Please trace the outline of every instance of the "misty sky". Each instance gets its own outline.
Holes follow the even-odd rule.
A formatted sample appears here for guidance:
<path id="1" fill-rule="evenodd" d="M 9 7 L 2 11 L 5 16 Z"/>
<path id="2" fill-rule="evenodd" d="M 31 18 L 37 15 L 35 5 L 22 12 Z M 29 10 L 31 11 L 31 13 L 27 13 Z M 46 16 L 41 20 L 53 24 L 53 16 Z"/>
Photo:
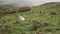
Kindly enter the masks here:
<path id="1" fill-rule="evenodd" d="M 0 0 L 0 5 L 13 5 L 24 6 L 22 5 L 30 6 L 35 5 L 39 5 L 50 2 L 60 2 L 60 0 Z"/>

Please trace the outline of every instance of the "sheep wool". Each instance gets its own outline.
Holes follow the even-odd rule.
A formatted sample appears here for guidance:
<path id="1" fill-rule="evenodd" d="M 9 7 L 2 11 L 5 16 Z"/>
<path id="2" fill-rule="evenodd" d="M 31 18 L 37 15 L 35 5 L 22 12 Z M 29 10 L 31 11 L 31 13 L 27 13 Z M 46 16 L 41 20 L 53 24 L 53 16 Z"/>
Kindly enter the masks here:
<path id="1" fill-rule="evenodd" d="M 19 15 L 20 22 L 24 21 L 26 19 L 24 17 L 20 16 Z"/>

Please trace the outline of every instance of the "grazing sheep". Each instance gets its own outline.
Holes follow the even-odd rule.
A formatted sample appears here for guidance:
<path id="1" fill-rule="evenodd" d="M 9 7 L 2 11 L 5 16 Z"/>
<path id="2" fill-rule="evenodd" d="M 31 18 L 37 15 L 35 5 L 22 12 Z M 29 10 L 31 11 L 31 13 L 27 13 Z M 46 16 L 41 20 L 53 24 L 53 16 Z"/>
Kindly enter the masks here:
<path id="1" fill-rule="evenodd" d="M 26 19 L 24 17 L 20 16 L 19 15 L 20 22 L 22 22 Z"/>

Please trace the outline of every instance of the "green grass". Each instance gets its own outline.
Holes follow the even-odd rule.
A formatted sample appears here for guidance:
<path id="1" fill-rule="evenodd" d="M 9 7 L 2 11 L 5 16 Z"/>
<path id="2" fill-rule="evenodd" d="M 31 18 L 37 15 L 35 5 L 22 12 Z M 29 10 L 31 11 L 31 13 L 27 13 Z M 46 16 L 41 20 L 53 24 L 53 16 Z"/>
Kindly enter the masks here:
<path id="1" fill-rule="evenodd" d="M 34 24 L 35 22 L 38 23 L 38 22 L 42 24 L 42 27 L 38 29 L 41 29 L 43 31 L 40 31 L 44 34 L 60 34 L 60 4 L 56 3 L 50 3 L 52 4 L 48 3 L 48 4 L 44 4 L 40 6 L 32 7 L 31 6 L 31 10 L 24 12 L 19 12 L 17 11 L 16 13 L 12 14 L 10 14 L 0 17 L 0 30 L 7 28 L 10 30 L 11 30 L 11 34 L 21 34 L 23 32 L 24 33 L 25 32 L 27 34 L 33 34 L 37 31 L 35 30 L 31 29 L 35 26 Z M 25 16 L 25 21 L 23 23 L 19 22 L 18 18 L 21 14 L 24 18 Z M 36 21 L 34 21 L 34 20 L 35 20 Z M 33 25 L 34 25 L 34 26 L 33 26 Z"/>

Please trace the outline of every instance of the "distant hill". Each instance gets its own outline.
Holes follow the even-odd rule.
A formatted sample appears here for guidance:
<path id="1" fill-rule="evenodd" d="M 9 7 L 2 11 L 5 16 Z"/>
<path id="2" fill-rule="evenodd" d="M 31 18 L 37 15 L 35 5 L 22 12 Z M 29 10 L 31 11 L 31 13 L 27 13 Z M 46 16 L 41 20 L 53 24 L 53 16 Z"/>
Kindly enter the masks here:
<path id="1" fill-rule="evenodd" d="M 16 7 L 8 5 L 0 5 L 0 15 L 2 15 L 12 13 L 16 13 L 18 11 L 23 12 L 21 11 L 26 11 L 30 8 L 28 7 Z"/>
<path id="2" fill-rule="evenodd" d="M 56 11 L 60 11 L 60 2 L 49 2 L 51 3 L 46 3 L 39 6 L 32 7 L 32 10 L 42 11 L 46 12 L 45 11 L 55 12 Z"/>
<path id="3" fill-rule="evenodd" d="M 0 15 L 3 14 L 11 13 L 16 12 L 17 8 L 12 6 L 6 5 L 0 5 Z"/>
<path id="4" fill-rule="evenodd" d="M 49 2 L 51 3 L 46 3 L 40 6 L 44 6 L 52 8 L 55 7 L 60 7 L 60 2 Z"/>

